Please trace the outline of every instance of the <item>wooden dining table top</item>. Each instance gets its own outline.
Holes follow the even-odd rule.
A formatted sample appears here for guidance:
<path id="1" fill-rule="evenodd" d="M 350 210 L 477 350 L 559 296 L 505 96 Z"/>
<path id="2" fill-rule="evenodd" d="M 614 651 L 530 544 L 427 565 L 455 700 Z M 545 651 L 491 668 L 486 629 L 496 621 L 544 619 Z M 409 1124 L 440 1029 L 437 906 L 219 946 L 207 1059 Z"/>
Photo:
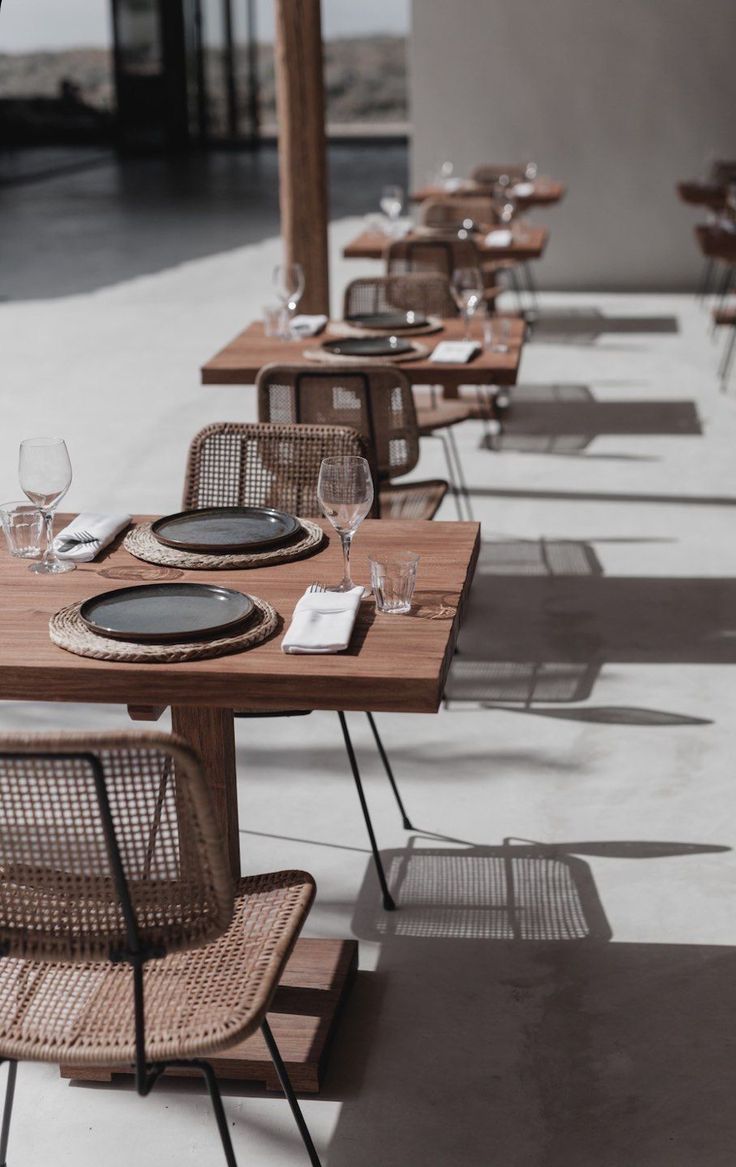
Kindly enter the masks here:
<path id="1" fill-rule="evenodd" d="M 472 197 L 489 193 L 489 187 L 467 178 L 460 186 L 450 189 L 438 183 L 428 183 L 410 193 L 409 197 L 411 201 L 417 203 L 437 199 Z M 527 207 L 553 205 L 561 201 L 566 193 L 566 185 L 549 177 L 539 177 L 530 184 L 524 180 L 520 180 L 525 186 L 530 185 L 533 189 L 528 193 L 513 196 L 520 206 Z"/>
<path id="2" fill-rule="evenodd" d="M 487 244 L 485 234 L 476 234 L 472 237 L 484 261 L 513 259 L 522 261 L 542 258 L 549 239 L 549 229 L 527 222 L 522 230 L 517 224 L 512 230 L 511 242 L 502 246 Z M 380 230 L 365 229 L 343 247 L 342 254 L 345 259 L 380 259 L 384 258 L 393 239 Z M 401 240 L 412 240 L 425 241 L 442 237 L 441 233 L 413 230 L 402 236 Z M 492 230 L 503 230 L 498 227 Z"/>
<path id="3" fill-rule="evenodd" d="M 441 331 L 411 338 L 431 350 L 427 355 L 416 360 L 397 362 L 397 366 L 412 384 L 441 384 L 449 397 L 459 385 L 472 384 L 514 385 L 517 379 L 526 329 L 525 322 L 519 318 L 505 317 L 509 320 L 508 352 L 500 353 L 484 348 L 467 364 L 433 363 L 429 358 L 436 345 L 443 340 L 461 341 L 465 332 L 460 318 L 443 319 Z M 203 385 L 253 385 L 259 370 L 267 364 L 302 364 L 313 370 L 330 367 L 304 357 L 304 352 L 319 347 L 325 339 L 336 339 L 338 335 L 327 330 L 315 337 L 283 340 L 277 337 L 266 337 L 262 322 L 253 322 L 201 367 L 201 377 Z M 481 324 L 476 320 L 471 323 L 471 335 L 481 341 Z M 383 363 L 392 363 L 387 359 Z"/>
<path id="4" fill-rule="evenodd" d="M 310 709 L 430 712 L 438 710 L 479 548 L 479 524 L 466 522 L 365 520 L 355 538 L 352 557 L 355 582 L 368 583 L 368 555 L 407 548 L 420 554 L 415 604 L 410 615 L 377 615 L 372 599 L 363 600 L 350 647 L 344 653 L 324 655 L 285 655 L 280 643 L 296 603 L 309 584 L 317 580 L 328 585 L 342 578 L 342 555 L 338 537 L 329 533 L 322 551 L 292 563 L 247 570 L 184 571 L 145 564 L 122 548 L 122 535 L 94 561 L 63 575 L 32 575 L 27 560 L 13 558 L 0 548 L 0 700 L 85 702 L 161 706 L 173 705 L 258 710 L 301 708 Z M 274 606 L 283 622 L 272 639 L 246 651 L 207 660 L 167 664 L 113 662 L 78 656 L 51 643 L 48 619 L 63 606 L 118 588 L 162 580 L 216 584 L 263 597 Z"/>

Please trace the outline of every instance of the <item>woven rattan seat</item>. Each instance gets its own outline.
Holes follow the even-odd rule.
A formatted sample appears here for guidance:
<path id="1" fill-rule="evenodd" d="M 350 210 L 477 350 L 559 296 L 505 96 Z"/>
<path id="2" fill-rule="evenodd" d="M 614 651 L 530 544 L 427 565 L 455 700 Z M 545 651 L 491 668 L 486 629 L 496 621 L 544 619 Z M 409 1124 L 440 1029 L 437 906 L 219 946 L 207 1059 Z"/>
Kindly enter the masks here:
<path id="1" fill-rule="evenodd" d="M 233 887 L 201 762 L 184 740 L 159 733 L 0 736 L 0 1033 L 0 1061 L 10 1062 L 5 1107 L 0 1133 L 0 1162 L 5 1162 L 18 1059 L 133 1068 L 138 1094 L 147 1095 L 165 1069 L 181 1066 L 197 1068 L 207 1081 L 228 1167 L 237 1164 L 214 1071 L 201 1057 L 236 1043 L 260 1027 L 313 1165 L 319 1162 L 265 1015 L 315 894 L 312 877 L 303 872 L 287 871 L 240 878 Z"/>
<path id="2" fill-rule="evenodd" d="M 208 1055 L 246 1038 L 260 1026 L 313 897 L 314 881 L 302 872 L 286 872 L 242 878 L 237 885 L 233 918 L 225 934 L 205 946 L 148 962 L 144 974 L 146 1053 L 150 1061 Z M 70 1065 L 131 1065 L 135 1060 L 133 980 L 127 964 L 97 963 L 58 963 L 7 958 L 0 962 L 0 1049 L 4 1056 L 20 1060 L 62 1061 Z"/>
<path id="3" fill-rule="evenodd" d="M 424 520 L 434 518 L 447 492 L 448 484 L 445 480 L 436 479 L 380 488 L 380 505 L 381 517 L 387 519 Z"/>
<path id="4" fill-rule="evenodd" d="M 351 281 L 345 289 L 343 313 L 346 320 L 353 316 L 397 310 L 415 312 L 442 317 L 457 317 L 458 309 L 450 289 L 449 278 L 439 273 L 414 273 L 383 277 L 364 277 Z"/>
<path id="5" fill-rule="evenodd" d="M 384 506 L 389 505 L 390 514 L 410 503 L 399 496 L 411 492 L 411 511 L 422 509 L 415 517 L 428 519 L 434 516 L 448 485 L 442 480 L 395 484 L 391 480 L 414 469 L 419 459 L 419 437 L 414 399 L 408 378 L 392 365 L 377 365 L 367 369 L 337 365 L 316 371 L 299 366 L 269 365 L 260 370 L 257 380 L 259 417 L 261 421 L 282 424 L 306 423 L 347 426 L 358 433 L 368 447 L 380 486 L 379 495 L 380 516 L 385 517 Z"/>
<path id="6" fill-rule="evenodd" d="M 453 426 L 469 420 L 494 417 L 492 407 L 480 403 L 474 404 L 468 401 L 426 397 L 417 398 L 417 420 L 420 436 L 427 436 L 439 430 Z"/>

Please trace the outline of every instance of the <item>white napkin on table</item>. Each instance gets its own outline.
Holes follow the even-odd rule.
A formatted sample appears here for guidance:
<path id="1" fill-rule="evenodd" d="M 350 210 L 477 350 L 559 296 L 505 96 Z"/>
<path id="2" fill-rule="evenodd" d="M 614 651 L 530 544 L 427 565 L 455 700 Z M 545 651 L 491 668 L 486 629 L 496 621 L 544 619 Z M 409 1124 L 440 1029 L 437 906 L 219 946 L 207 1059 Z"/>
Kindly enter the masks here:
<path id="1" fill-rule="evenodd" d="M 486 245 L 499 248 L 507 247 L 511 244 L 513 236 L 511 230 L 505 229 L 493 229 L 485 238 Z"/>
<path id="2" fill-rule="evenodd" d="M 348 592 L 306 592 L 296 604 L 290 625 L 282 641 L 281 648 L 284 653 L 335 653 L 345 650 L 349 644 L 363 592 L 362 586 L 357 586 Z"/>
<path id="3" fill-rule="evenodd" d="M 430 356 L 430 362 L 443 363 L 468 363 L 480 350 L 480 345 L 474 341 L 441 341 L 435 347 Z"/>
<path id="4" fill-rule="evenodd" d="M 104 547 L 108 545 L 122 529 L 130 523 L 132 516 L 128 514 L 111 514 L 87 512 L 80 514 L 54 538 L 54 547 L 60 559 L 66 559 L 84 562 L 92 561 Z M 75 532 L 86 532 L 96 537 L 94 542 L 77 542 L 73 545 L 67 545 L 67 550 L 61 550 L 69 540 L 75 538 Z"/>
<path id="5" fill-rule="evenodd" d="M 514 196 L 522 198 L 532 195 L 535 188 L 533 182 L 522 182 L 514 185 L 511 192 Z"/>
<path id="6" fill-rule="evenodd" d="M 290 322 L 290 329 L 293 334 L 303 337 L 316 336 L 323 330 L 327 323 L 327 316 L 322 314 L 309 315 L 307 314 L 300 314 L 294 316 Z"/>

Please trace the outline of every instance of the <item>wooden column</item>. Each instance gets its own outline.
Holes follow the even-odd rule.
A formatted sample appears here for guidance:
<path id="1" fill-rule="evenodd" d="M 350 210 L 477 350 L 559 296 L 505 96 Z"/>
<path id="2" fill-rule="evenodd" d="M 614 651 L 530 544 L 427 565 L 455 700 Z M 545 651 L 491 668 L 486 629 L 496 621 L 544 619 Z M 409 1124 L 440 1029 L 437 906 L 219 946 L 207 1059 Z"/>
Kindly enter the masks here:
<path id="1" fill-rule="evenodd" d="M 281 228 L 284 247 L 284 262 L 300 262 L 305 272 L 305 290 L 299 310 L 314 313 L 329 313 L 327 222 L 328 217 L 323 75 L 320 0 L 275 0 L 276 37 L 275 46 L 279 155 Z"/>

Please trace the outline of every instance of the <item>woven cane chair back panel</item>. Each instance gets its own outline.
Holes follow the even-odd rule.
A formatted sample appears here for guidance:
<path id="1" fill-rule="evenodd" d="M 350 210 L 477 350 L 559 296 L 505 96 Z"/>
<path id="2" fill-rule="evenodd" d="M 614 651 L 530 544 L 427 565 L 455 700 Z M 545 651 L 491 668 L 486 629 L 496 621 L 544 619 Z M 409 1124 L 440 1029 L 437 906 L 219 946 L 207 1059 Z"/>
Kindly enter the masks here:
<path id="1" fill-rule="evenodd" d="M 196 509 L 212 506 L 269 506 L 308 518 L 321 516 L 316 487 L 322 458 L 332 456 L 364 456 L 365 449 L 358 433 L 343 427 L 331 426 L 268 425 L 229 423 L 217 423 L 204 428 L 192 441 L 189 452 L 183 503 L 185 509 Z"/>
<path id="2" fill-rule="evenodd" d="M 448 278 L 440 273 L 410 273 L 402 276 L 367 277 L 354 280 L 346 287 L 344 299 L 344 315 L 346 319 L 359 315 L 395 311 L 412 311 L 429 316 L 452 317 L 459 313 L 452 295 Z"/>
<path id="3" fill-rule="evenodd" d="M 429 200 L 421 206 L 421 221 L 425 226 L 437 228 L 460 228 L 464 219 L 471 219 L 481 225 L 492 225 L 498 220 L 490 196 Z"/>
<path id="4" fill-rule="evenodd" d="M 233 892 L 198 759 L 182 742 L 164 735 L 98 735 L 0 737 L 0 944 L 5 955 L 36 959 L 79 961 L 107 959 L 128 951 L 129 938 L 116 883 L 100 797 L 106 800 L 142 946 L 155 955 L 196 946 L 222 933 L 232 916 Z"/>
<path id="5" fill-rule="evenodd" d="M 452 277 L 454 270 L 459 268 L 480 267 L 480 256 L 475 243 L 470 239 L 449 238 L 429 238 L 396 240 L 390 245 L 387 256 L 387 275 L 400 275 L 412 272 L 434 272 L 443 276 L 449 281 Z"/>
<path id="6" fill-rule="evenodd" d="M 518 165 L 504 168 L 490 164 L 478 164 L 471 170 L 470 175 L 471 180 L 482 185 L 494 185 L 502 175 L 507 175 L 511 181 L 521 181 L 525 176 L 525 167 Z"/>
<path id="7" fill-rule="evenodd" d="M 264 422 L 346 426 L 357 431 L 371 452 L 379 480 L 384 481 L 407 473 L 416 466 L 419 456 L 419 443 L 414 399 L 407 378 L 392 366 L 377 366 L 366 370 L 352 366 L 332 366 L 316 372 L 303 367 L 271 365 L 261 370 L 257 378 L 259 418 Z"/>

